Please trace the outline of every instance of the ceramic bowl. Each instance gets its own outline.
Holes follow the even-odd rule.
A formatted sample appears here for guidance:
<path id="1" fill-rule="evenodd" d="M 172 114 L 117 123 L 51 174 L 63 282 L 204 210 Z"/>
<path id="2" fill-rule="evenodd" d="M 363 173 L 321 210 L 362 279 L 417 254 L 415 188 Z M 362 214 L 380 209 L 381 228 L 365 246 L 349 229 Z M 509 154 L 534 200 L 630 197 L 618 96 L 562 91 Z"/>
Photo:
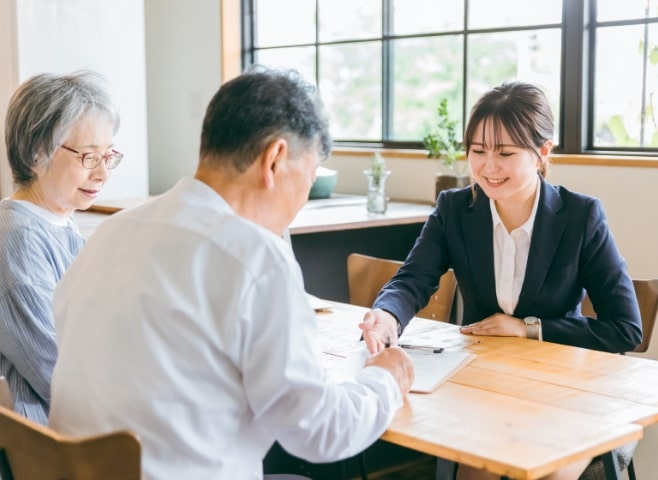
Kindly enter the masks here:
<path id="1" fill-rule="evenodd" d="M 323 167 L 318 167 L 316 171 L 316 179 L 311 188 L 309 195 L 309 199 L 318 199 L 329 198 L 333 192 L 336 186 L 338 173 L 337 171 Z"/>

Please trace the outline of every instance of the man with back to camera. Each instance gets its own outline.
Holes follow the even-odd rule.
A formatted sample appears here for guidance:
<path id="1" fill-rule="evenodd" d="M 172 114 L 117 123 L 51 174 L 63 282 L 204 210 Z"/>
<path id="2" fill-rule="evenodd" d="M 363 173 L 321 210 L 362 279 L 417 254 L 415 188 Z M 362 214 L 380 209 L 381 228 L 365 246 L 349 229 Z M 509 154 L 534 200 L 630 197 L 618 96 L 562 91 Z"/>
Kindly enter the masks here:
<path id="1" fill-rule="evenodd" d="M 262 459 L 275 439 L 291 454 L 313 462 L 327 462 L 349 457 L 365 449 L 382 434 L 402 404 L 414 377 L 411 359 L 399 348 L 390 348 L 369 358 L 354 382 L 332 384 L 322 365 L 314 313 L 306 298 L 301 271 L 288 245 L 280 238 L 306 200 L 319 162 L 331 152 L 328 128 L 316 90 L 294 73 L 256 67 L 223 85 L 210 102 L 203 122 L 199 163 L 194 178 L 182 178 L 171 190 L 142 206 L 113 215 L 98 228 L 60 282 L 55 292 L 54 309 L 59 354 L 53 377 L 50 425 L 61 433 L 79 436 L 130 428 L 141 440 L 144 479 L 262 478 Z"/>

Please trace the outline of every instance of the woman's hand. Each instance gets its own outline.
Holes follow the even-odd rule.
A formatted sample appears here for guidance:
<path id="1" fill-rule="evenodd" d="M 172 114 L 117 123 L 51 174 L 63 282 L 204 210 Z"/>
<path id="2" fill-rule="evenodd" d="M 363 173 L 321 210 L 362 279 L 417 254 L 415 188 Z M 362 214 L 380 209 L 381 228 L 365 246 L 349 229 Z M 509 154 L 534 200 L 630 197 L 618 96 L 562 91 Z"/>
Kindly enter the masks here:
<path id="1" fill-rule="evenodd" d="M 397 342 L 398 323 L 396 319 L 392 314 L 380 309 L 374 309 L 366 313 L 363 322 L 358 325 L 363 331 L 363 337 L 366 343 L 368 350 L 373 354 L 381 351 L 386 348 L 387 344 L 392 345 Z"/>
<path id="2" fill-rule="evenodd" d="M 497 313 L 478 322 L 468 325 L 463 326 L 459 329 L 462 333 L 467 334 L 493 336 L 509 336 L 526 337 L 526 326 L 523 320 L 501 313 Z"/>

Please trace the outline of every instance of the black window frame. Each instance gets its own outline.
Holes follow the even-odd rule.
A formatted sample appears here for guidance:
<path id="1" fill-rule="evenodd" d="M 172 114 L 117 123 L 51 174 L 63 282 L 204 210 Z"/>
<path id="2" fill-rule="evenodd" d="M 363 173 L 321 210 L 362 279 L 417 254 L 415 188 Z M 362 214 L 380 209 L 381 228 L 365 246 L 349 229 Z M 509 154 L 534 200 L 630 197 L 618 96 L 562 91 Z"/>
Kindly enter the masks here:
<path id="1" fill-rule="evenodd" d="M 562 24 L 533 25 L 532 29 L 542 29 L 559 26 L 562 30 L 562 45 L 560 91 L 560 116 L 557 120 L 560 144 L 554 149 L 554 153 L 571 154 L 624 154 L 638 156 L 655 156 L 658 148 L 594 147 L 594 87 L 595 57 L 592 46 L 596 45 L 596 29 L 602 26 L 658 23 L 658 18 L 603 22 L 589 21 L 596 18 L 596 0 L 562 0 Z M 382 141 L 335 141 L 336 146 L 405 149 L 422 149 L 422 143 L 389 140 L 393 119 L 392 109 L 393 61 L 392 40 L 410 37 L 421 37 L 430 35 L 389 35 L 392 30 L 392 0 L 382 0 L 382 37 L 354 40 L 353 42 L 382 40 Z M 242 27 L 242 69 L 253 63 L 256 51 L 253 24 L 254 20 L 254 0 L 240 0 Z M 530 28 L 465 29 L 461 31 L 464 44 L 463 78 L 467 78 L 468 36 L 473 34 L 525 30 Z M 316 78 L 319 73 L 319 46 L 324 45 L 351 43 L 350 41 L 330 42 L 320 42 L 317 28 L 314 43 L 287 45 L 290 46 L 312 46 L 316 49 L 315 62 Z M 463 119 L 467 118 L 466 92 L 468 83 L 463 81 L 463 103 L 461 107 Z M 318 0 L 316 0 L 316 25 L 319 24 Z M 469 1 L 465 0 L 464 17 L 468 15 Z M 269 48 L 281 48 L 285 45 Z"/>

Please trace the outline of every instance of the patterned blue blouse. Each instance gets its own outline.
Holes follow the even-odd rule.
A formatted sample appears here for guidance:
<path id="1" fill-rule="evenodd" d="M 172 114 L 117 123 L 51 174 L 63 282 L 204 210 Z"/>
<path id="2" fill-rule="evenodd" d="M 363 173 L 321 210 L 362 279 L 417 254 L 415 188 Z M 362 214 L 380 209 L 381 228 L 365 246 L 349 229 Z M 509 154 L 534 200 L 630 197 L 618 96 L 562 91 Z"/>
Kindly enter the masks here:
<path id="1" fill-rule="evenodd" d="M 15 405 L 15 411 L 41 424 L 47 424 L 50 396 L 50 383 L 57 352 L 51 304 L 55 286 L 85 242 L 72 219 L 60 226 L 19 202 L 3 199 L 0 203 L 0 374 L 8 379 Z"/>

